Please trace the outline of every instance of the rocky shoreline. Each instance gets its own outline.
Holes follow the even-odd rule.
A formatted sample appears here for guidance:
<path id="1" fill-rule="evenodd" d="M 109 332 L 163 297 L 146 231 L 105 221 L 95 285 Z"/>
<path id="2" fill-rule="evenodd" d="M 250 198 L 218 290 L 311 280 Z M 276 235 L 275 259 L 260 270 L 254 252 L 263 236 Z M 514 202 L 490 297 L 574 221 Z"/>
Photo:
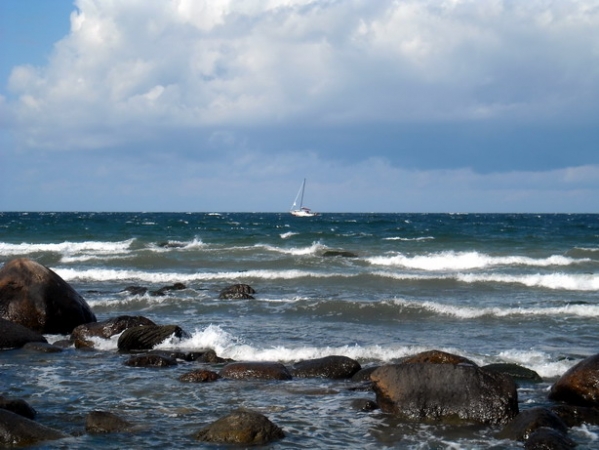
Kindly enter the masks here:
<path id="1" fill-rule="evenodd" d="M 222 358 L 209 348 L 183 352 L 158 351 L 154 348 L 167 339 L 187 337 L 188 333 L 176 324 L 158 324 L 142 316 L 120 316 L 99 322 L 83 298 L 48 268 L 30 260 L 18 259 L 6 263 L 0 270 L 0 350 L 23 349 L 38 352 L 61 352 L 70 346 L 80 351 L 93 351 L 95 340 L 118 336 L 118 351 L 127 357 L 123 364 L 130 367 L 166 368 L 188 363 L 194 368 L 179 377 L 180 383 L 239 383 L 247 380 L 284 382 L 291 380 L 314 378 L 347 381 L 346 388 L 364 393 L 364 399 L 353 406 L 361 411 L 381 411 L 405 422 L 444 424 L 454 427 L 475 425 L 499 428 L 497 438 L 518 441 L 527 449 L 570 449 L 576 445 L 568 436 L 568 428 L 586 423 L 599 425 L 599 355 L 591 356 L 570 369 L 554 383 L 548 395 L 549 407 L 523 407 L 518 401 L 518 384 L 541 382 L 539 375 L 524 367 L 508 364 L 480 366 L 464 357 L 435 350 L 412 355 L 392 364 L 365 367 L 343 354 L 285 364 L 279 362 L 235 361 Z M 189 436 L 190 440 L 242 445 L 264 444 L 285 439 L 285 424 L 275 424 L 265 415 L 257 411 L 235 410 Z M 11 386 L 4 386 L 0 398 L 0 444 L 6 446 L 29 446 L 43 441 L 65 439 L 69 434 L 37 422 L 35 410 L 23 399 L 13 395 Z M 84 432 L 91 434 L 135 433 L 147 426 L 109 411 L 92 411 L 85 416 Z M 221 298 L 250 298 L 255 292 L 247 285 L 233 285 L 221 292 Z M 66 339 L 50 344 L 43 335 L 50 333 L 63 334 Z"/>

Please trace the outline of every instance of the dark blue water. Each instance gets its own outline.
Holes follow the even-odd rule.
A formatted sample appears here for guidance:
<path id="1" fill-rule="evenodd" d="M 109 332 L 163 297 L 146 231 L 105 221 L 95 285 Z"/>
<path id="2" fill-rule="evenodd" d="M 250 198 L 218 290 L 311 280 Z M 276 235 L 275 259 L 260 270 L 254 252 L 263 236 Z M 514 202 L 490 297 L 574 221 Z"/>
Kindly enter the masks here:
<path id="1" fill-rule="evenodd" d="M 29 257 L 53 269 L 83 295 L 100 320 L 123 314 L 140 314 L 162 324 L 178 324 L 192 335 L 192 339 L 164 344 L 179 349 L 212 348 L 221 356 L 241 360 L 274 360 L 286 363 L 333 354 L 348 355 L 365 365 L 386 363 L 422 350 L 439 349 L 463 355 L 480 364 L 511 361 L 539 372 L 545 382 L 519 391 L 522 407 L 547 403 L 546 390 L 556 378 L 581 359 L 596 352 L 599 276 L 599 215 L 442 214 L 327 214 L 314 218 L 296 218 L 287 214 L 77 213 L 0 213 L 0 263 L 19 257 Z M 126 368 L 113 340 L 96 342 L 96 353 L 71 349 L 57 355 L 41 355 L 20 351 L 0 352 L 4 391 L 26 399 L 40 412 L 39 421 L 76 434 L 82 427 L 82 417 L 92 409 L 108 409 L 149 427 L 146 432 L 107 438 L 76 436 L 69 445 L 80 448 L 145 447 L 189 448 L 193 432 L 239 405 L 262 411 L 287 431 L 288 437 L 272 448 L 380 448 L 386 444 L 407 448 L 522 448 L 519 444 L 495 441 L 490 430 L 459 432 L 428 426 L 394 424 L 383 413 L 358 413 L 347 406 L 352 399 L 373 396 L 368 393 L 347 391 L 345 383 L 314 380 L 279 383 L 226 382 L 199 386 L 180 383 L 176 377 L 190 369 L 189 363 L 161 371 Z M 256 289 L 255 300 L 218 300 L 220 290 L 234 283 L 247 283 Z M 166 296 L 128 295 L 121 290 L 134 284 L 153 290 L 179 282 L 187 287 Z M 593 448 L 599 429 L 590 426 L 570 432 L 581 448 Z M 62 448 L 63 443 L 53 443 L 46 448 Z M 48 336 L 51 341 L 64 336 Z"/>

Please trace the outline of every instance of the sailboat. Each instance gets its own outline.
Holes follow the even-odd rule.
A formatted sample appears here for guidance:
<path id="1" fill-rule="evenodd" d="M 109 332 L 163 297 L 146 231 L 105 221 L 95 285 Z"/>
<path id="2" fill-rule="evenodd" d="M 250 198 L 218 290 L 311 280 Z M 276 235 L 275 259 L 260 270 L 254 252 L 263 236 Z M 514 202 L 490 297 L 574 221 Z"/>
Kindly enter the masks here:
<path id="1" fill-rule="evenodd" d="M 297 217 L 313 217 L 318 215 L 318 213 L 312 211 L 308 208 L 303 205 L 304 194 L 306 182 L 305 177 L 299 190 L 291 207 L 290 212 L 293 215 Z"/>

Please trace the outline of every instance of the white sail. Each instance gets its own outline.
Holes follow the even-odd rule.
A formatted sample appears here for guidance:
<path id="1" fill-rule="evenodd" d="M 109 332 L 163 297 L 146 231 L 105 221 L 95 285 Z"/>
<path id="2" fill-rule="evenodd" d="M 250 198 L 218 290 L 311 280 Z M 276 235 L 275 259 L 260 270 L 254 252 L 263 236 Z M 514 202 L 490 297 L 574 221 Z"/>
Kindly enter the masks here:
<path id="1" fill-rule="evenodd" d="M 293 215 L 299 217 L 313 217 L 319 215 L 303 205 L 304 195 L 306 183 L 305 177 L 300 188 L 291 207 L 290 212 Z"/>

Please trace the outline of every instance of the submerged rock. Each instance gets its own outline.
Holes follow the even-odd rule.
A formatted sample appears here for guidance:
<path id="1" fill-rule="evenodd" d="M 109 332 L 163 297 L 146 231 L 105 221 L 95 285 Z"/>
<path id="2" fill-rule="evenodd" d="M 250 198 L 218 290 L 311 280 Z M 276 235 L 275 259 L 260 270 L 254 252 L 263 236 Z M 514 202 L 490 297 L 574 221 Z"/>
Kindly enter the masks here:
<path id="1" fill-rule="evenodd" d="M 146 354 L 134 356 L 128 359 L 124 364 L 131 367 L 150 367 L 159 368 L 175 366 L 177 365 L 177 361 L 169 356 L 158 354 Z"/>
<path id="2" fill-rule="evenodd" d="M 223 289 L 220 293 L 218 299 L 254 299 L 253 294 L 255 294 L 255 290 L 250 286 L 246 284 L 236 284 Z"/>
<path id="3" fill-rule="evenodd" d="M 409 421 L 436 422 L 452 424 L 466 424 L 470 423 L 489 424 L 500 424 L 509 422 L 518 412 L 517 392 L 515 382 L 509 377 L 502 374 L 491 373 L 471 365 L 435 364 L 410 363 L 381 366 L 371 374 L 371 378 L 377 401 L 381 409 Z"/>
<path id="4" fill-rule="evenodd" d="M 120 432 L 131 431 L 133 428 L 133 424 L 113 413 L 102 411 L 92 411 L 86 416 L 85 427 L 86 432 L 90 434 L 100 434 Z"/>
<path id="5" fill-rule="evenodd" d="M 30 406 L 27 402 L 21 399 L 11 399 L 4 396 L 0 394 L 0 409 L 4 409 L 19 415 L 26 418 L 33 420 L 37 413 L 34 408 Z"/>
<path id="6" fill-rule="evenodd" d="M 78 325 L 96 321 L 95 315 L 85 300 L 66 282 L 52 270 L 34 261 L 24 258 L 18 258 L 7 262 L 0 270 L 0 317 L 23 326 L 40 333 L 49 334 L 69 334 Z"/>
<path id="7" fill-rule="evenodd" d="M 6 446 L 22 446 L 33 445 L 41 442 L 61 439 L 69 436 L 57 430 L 40 424 L 34 421 L 4 409 L 0 409 L 0 444 Z"/>
<path id="8" fill-rule="evenodd" d="M 545 428 L 540 428 L 534 431 L 524 443 L 524 450 L 570 450 L 576 447 L 576 443 L 566 435 L 554 429 L 543 427 Z"/>
<path id="9" fill-rule="evenodd" d="M 449 353 L 438 350 L 430 350 L 406 357 L 401 360 L 400 363 L 405 364 L 441 364 L 464 365 L 477 366 L 477 364 L 470 360 L 462 356 Z"/>
<path id="10" fill-rule="evenodd" d="M 209 370 L 203 369 L 198 369 L 184 374 L 179 377 L 179 381 L 186 382 L 199 383 L 212 382 L 216 381 L 222 377 L 217 373 Z"/>
<path id="11" fill-rule="evenodd" d="M 225 444 L 250 445 L 263 445 L 284 438 L 285 435 L 282 429 L 273 423 L 265 416 L 259 413 L 251 411 L 239 410 L 219 419 L 195 434 L 195 440 Z"/>
<path id="12" fill-rule="evenodd" d="M 496 372 L 505 374 L 510 376 L 517 382 L 521 382 L 538 383 L 543 381 L 541 376 L 536 372 L 516 364 L 504 363 L 497 363 L 483 366 L 482 368 L 488 371 Z"/>
<path id="13" fill-rule="evenodd" d="M 547 408 L 539 407 L 535 407 L 520 412 L 510 423 L 506 425 L 500 433 L 498 437 L 513 440 L 524 441 L 528 439 L 533 432 L 540 428 L 551 428 L 565 435 L 568 431 L 566 424 L 562 421 L 560 417 Z"/>
<path id="14" fill-rule="evenodd" d="M 283 364 L 275 362 L 234 362 L 229 364 L 228 364 L 220 371 L 219 375 L 224 378 L 243 379 L 281 380 L 290 380 L 292 377 L 288 370 Z"/>

